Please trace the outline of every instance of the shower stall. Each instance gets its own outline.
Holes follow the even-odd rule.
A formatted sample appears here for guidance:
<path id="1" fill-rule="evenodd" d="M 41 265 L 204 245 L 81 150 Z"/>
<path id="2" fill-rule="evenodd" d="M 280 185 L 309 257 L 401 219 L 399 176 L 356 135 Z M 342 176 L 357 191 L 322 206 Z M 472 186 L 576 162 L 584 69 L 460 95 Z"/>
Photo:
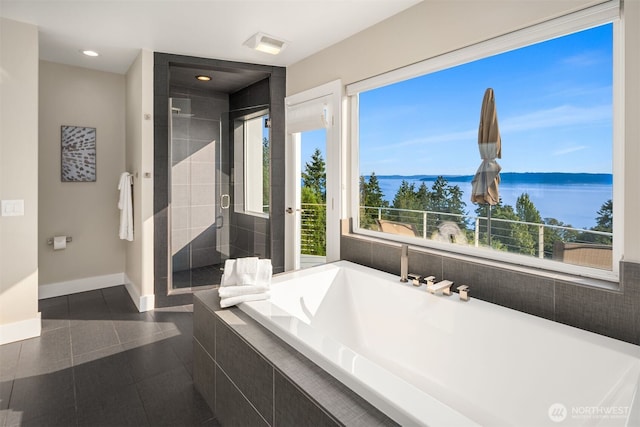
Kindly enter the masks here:
<path id="1" fill-rule="evenodd" d="M 230 200 L 228 179 L 223 179 L 223 147 L 228 150 L 228 142 L 223 139 L 223 119 L 227 106 L 226 100 L 189 93 L 180 93 L 176 90 L 175 97 L 169 98 L 170 114 L 169 127 L 170 147 L 170 192 L 171 196 L 170 223 L 170 237 L 172 276 L 172 289 L 180 289 L 219 284 L 223 263 L 229 256 L 229 220 L 227 212 Z"/>
<path id="2" fill-rule="evenodd" d="M 272 187 L 284 188 L 284 69 L 272 67 L 156 53 L 154 77 L 155 94 L 154 167 L 155 280 L 156 306 L 188 303 L 190 299 L 185 295 L 195 290 L 219 285 L 226 259 L 253 256 L 272 259 L 275 272 L 282 271 L 284 262 L 283 226 L 284 222 L 284 196 L 282 192 L 271 192 Z M 208 76 L 211 80 L 202 80 L 197 76 Z"/>

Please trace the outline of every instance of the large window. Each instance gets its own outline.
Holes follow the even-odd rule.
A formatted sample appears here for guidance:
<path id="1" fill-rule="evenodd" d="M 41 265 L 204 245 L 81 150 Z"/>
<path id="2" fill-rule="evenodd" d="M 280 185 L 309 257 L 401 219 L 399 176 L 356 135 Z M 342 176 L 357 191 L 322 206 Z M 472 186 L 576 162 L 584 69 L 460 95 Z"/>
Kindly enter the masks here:
<path id="1" fill-rule="evenodd" d="M 475 255 L 567 271 L 609 271 L 613 270 L 614 84 L 614 23 L 610 21 L 565 34 L 521 47 L 513 46 L 501 53 L 478 58 L 478 51 L 488 50 L 489 43 L 424 63 L 425 74 L 409 78 L 377 77 L 377 82 L 358 84 L 350 89 L 356 122 L 357 184 L 357 232 Z M 484 95 L 490 87 L 493 91 L 497 132 L 491 131 L 494 141 L 499 134 L 499 149 L 486 150 L 481 136 L 479 130 Z M 488 169 L 501 170 L 491 197 L 471 199 L 473 194 L 495 180 Z M 483 124 L 486 133 L 489 120 L 485 117 Z"/>

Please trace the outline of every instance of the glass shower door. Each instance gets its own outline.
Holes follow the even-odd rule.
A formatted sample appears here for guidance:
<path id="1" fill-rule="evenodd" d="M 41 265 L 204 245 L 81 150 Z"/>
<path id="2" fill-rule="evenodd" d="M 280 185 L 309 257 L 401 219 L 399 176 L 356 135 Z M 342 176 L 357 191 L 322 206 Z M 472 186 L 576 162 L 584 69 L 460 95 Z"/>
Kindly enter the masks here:
<path id="1" fill-rule="evenodd" d="M 170 146 L 170 213 L 169 217 L 170 265 L 171 278 L 169 292 L 187 291 L 195 287 L 219 285 L 222 272 L 221 268 L 225 258 L 219 250 L 219 241 L 222 237 L 224 226 L 224 217 L 220 215 L 220 197 L 222 130 L 220 117 L 208 117 L 203 112 L 208 110 L 201 105 L 207 102 L 206 98 L 170 98 L 170 120 L 169 124 Z"/>

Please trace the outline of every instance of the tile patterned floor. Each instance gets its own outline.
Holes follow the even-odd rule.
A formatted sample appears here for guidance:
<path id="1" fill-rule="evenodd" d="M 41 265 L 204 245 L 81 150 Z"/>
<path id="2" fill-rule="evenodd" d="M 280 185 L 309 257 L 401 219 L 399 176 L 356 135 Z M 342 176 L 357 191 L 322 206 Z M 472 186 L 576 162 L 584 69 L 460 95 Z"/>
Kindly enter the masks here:
<path id="1" fill-rule="evenodd" d="M 160 309 L 140 314 L 123 286 L 109 288 L 39 301 L 42 315 L 42 333 L 40 337 L 0 346 L 0 426 L 213 426 L 219 425 L 199 393 L 194 389 L 192 377 L 192 305 Z"/>

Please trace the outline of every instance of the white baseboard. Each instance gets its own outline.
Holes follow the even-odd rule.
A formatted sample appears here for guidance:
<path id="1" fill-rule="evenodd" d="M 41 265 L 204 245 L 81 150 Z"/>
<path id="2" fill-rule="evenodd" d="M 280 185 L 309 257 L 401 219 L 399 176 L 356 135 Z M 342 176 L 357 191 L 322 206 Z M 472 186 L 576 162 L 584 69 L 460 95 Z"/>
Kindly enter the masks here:
<path id="1" fill-rule="evenodd" d="M 98 276 L 62 282 L 40 285 L 38 298 L 41 299 L 49 298 L 77 293 L 116 286 L 125 284 L 125 273 L 116 273 L 108 275 Z"/>
<path id="2" fill-rule="evenodd" d="M 155 294 L 140 295 L 138 291 L 135 286 L 125 273 L 125 286 L 131 298 L 140 312 L 143 312 L 153 310 L 155 307 Z"/>
<path id="3" fill-rule="evenodd" d="M 41 332 L 41 313 L 38 312 L 36 317 L 33 318 L 7 324 L 0 325 L 0 345 L 35 337 L 40 336 Z"/>

